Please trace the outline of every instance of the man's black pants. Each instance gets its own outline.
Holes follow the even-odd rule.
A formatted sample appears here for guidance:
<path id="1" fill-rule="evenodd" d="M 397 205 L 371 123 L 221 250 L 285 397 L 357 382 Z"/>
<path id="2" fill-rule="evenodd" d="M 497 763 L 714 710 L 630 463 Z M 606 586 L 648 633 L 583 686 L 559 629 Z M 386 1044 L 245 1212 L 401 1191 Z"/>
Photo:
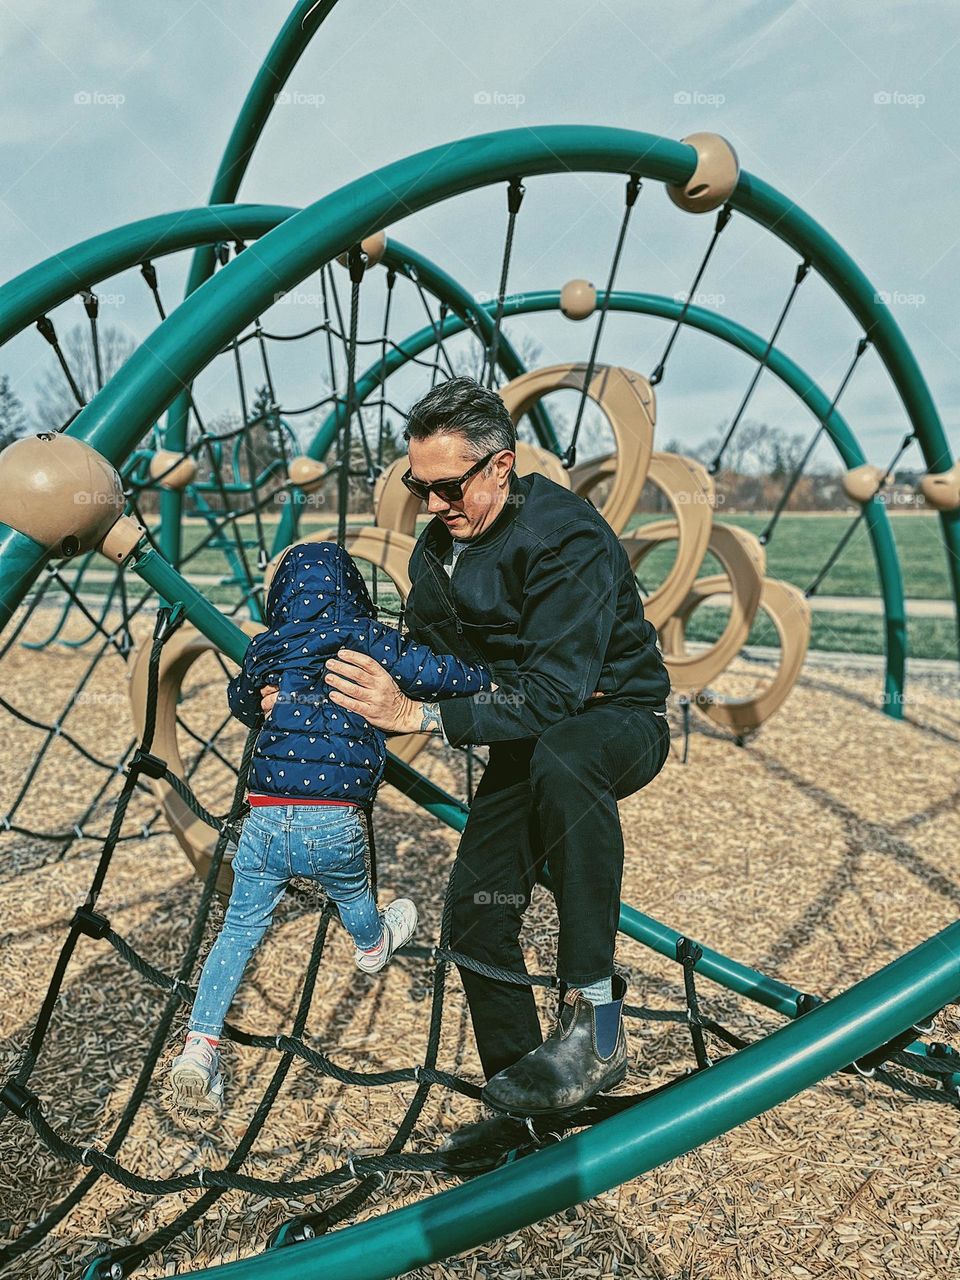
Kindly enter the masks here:
<path id="1" fill-rule="evenodd" d="M 455 863 L 451 947 L 486 964 L 526 972 L 519 940 L 522 917 L 546 862 L 559 914 L 557 977 L 571 986 L 581 986 L 612 975 L 619 914 L 624 848 L 616 801 L 641 789 L 659 773 L 669 752 L 670 736 L 667 720 L 648 710 L 595 697 L 576 715 L 550 726 L 538 739 L 491 745 L 489 761 L 475 795 Z M 487 1079 L 543 1042 L 532 989 L 495 980 L 461 967 L 460 971 L 471 1014 L 480 1058 Z"/>

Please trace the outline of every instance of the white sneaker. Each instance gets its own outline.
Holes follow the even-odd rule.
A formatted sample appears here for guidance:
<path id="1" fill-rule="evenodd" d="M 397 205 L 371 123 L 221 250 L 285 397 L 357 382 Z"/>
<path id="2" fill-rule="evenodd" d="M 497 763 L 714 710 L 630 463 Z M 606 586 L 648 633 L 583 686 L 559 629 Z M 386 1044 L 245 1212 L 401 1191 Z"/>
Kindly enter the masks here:
<path id="1" fill-rule="evenodd" d="M 402 898 L 393 901 L 380 915 L 383 926 L 383 941 L 380 949 L 372 954 L 356 947 L 355 958 L 357 966 L 366 973 L 377 973 L 385 967 L 396 951 L 411 939 L 416 930 L 418 922 L 418 913 L 415 905 L 410 899 Z"/>
<path id="2" fill-rule="evenodd" d="M 223 1106 L 223 1079 L 219 1067 L 219 1053 L 204 1036 L 191 1034 L 182 1053 L 175 1058 L 171 1068 L 170 1077 L 175 1103 L 180 1106 L 191 1107 L 198 1110 L 221 1111 Z"/>

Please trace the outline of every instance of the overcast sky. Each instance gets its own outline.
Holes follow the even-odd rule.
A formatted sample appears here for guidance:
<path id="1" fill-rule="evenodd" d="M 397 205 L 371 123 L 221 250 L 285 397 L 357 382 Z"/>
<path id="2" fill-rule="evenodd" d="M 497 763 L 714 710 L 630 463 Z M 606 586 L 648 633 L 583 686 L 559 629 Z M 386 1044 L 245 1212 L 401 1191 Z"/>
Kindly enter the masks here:
<path id="1" fill-rule="evenodd" d="M 676 138 L 698 130 L 718 131 L 734 143 L 742 165 L 796 201 L 844 245 L 877 287 L 895 297 L 894 313 L 916 352 L 955 447 L 957 442 L 960 143 L 960 2 L 956 0 L 721 0 L 469 3 L 464 0 L 342 0 L 301 59 L 287 87 L 292 101 L 277 106 L 239 194 L 242 201 L 302 205 L 381 165 L 444 141 L 497 129 L 567 122 L 631 127 Z M 276 0 L 168 0 L 166 4 L 0 0 L 0 278 L 7 279 L 53 252 L 89 236 L 147 215 L 203 204 L 239 106 L 289 6 Z M 605 281 L 622 211 L 623 179 L 609 174 L 533 178 L 520 215 L 509 288 L 518 291 L 557 287 L 574 275 Z M 505 221 L 503 186 L 467 195 L 405 220 L 392 230 L 476 291 L 495 293 Z M 724 313 L 767 336 L 789 291 L 797 256 L 746 218 L 733 218 L 701 287 Z M 659 395 L 659 439 L 701 440 L 734 411 L 753 370 L 748 360 L 692 333 L 682 338 Z M 681 213 L 651 181 L 636 208 L 618 286 L 673 295 L 688 287 L 714 221 Z M 853 318 L 811 277 L 783 331 L 781 345 L 832 394 L 860 336 Z M 873 461 L 886 461 L 904 430 L 906 418 L 874 354 L 867 355 L 841 406 Z M 619 316 L 609 323 L 601 358 L 649 373 L 669 332 L 663 322 Z M 511 331 L 541 343 L 544 362 L 587 358 L 593 325 L 530 316 Z M 28 405 L 49 355 L 33 331 L 0 351 L 0 366 Z M 154 321 L 137 272 L 102 287 L 118 301 L 103 316 L 141 340 Z M 750 414 L 806 431 L 811 419 L 766 377 Z M 318 369 L 290 344 L 283 369 L 285 402 L 309 401 Z M 182 295 L 188 255 L 158 263 L 168 308 Z M 369 303 L 362 319 L 363 335 L 378 335 L 380 305 Z M 407 298 L 399 316 L 419 328 L 424 313 Z M 61 330 L 83 317 L 69 303 L 55 317 Z M 223 381 L 211 384 L 209 410 L 219 409 Z"/>

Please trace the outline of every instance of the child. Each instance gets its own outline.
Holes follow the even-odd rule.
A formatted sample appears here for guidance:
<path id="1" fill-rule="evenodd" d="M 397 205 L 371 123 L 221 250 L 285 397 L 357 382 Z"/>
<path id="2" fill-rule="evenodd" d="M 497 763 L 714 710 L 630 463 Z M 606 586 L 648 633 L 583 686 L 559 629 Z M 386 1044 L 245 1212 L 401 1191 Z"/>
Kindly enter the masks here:
<path id="1" fill-rule="evenodd" d="M 378 915 L 365 867 L 361 807 L 373 800 L 385 766 L 384 734 L 359 715 L 329 700 L 324 679 L 325 662 L 342 647 L 364 652 L 380 661 L 410 698 L 430 700 L 475 693 L 492 686 L 487 668 L 436 654 L 378 622 L 363 580 L 350 554 L 331 542 L 296 543 L 283 554 L 271 583 L 265 609 L 269 629 L 250 641 L 241 672 L 227 685 L 230 711 L 251 728 L 260 713 L 260 687 L 270 684 L 280 687 L 277 699 L 257 738 L 249 774 L 249 811 L 233 861 L 234 883 L 222 930 L 203 966 L 183 1052 L 174 1060 L 170 1077 L 179 1100 L 220 1108 L 223 1088 L 217 1047 L 224 1019 L 251 955 L 266 930 L 290 879 L 298 875 L 318 880 L 337 905 L 342 922 L 355 943 L 355 962 L 363 972 L 378 973 L 414 933 L 419 916 L 411 900 L 397 899 Z"/>

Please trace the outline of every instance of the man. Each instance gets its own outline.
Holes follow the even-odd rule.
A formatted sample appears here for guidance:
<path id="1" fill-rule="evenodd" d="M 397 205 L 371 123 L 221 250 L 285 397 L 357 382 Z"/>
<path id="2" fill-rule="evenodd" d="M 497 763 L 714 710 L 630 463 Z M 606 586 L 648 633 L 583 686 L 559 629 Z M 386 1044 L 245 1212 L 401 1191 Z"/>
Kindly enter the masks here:
<path id="1" fill-rule="evenodd" d="M 572 1109 L 625 1078 L 626 1047 L 621 1014 L 626 982 L 613 971 L 623 863 L 623 842 L 616 802 L 647 784 L 662 768 L 670 746 L 664 706 L 670 683 L 624 549 L 592 504 L 544 477 L 515 475 L 516 431 L 499 395 L 462 376 L 437 386 L 414 406 L 408 418 L 409 470 L 403 480 L 435 516 L 418 540 L 410 562 L 412 587 L 405 612 L 413 639 L 492 667 L 497 691 L 427 705 L 406 699 L 386 672 L 364 655 L 344 651 L 326 667 L 332 698 L 388 732 L 436 731 L 454 746 L 489 744 L 489 760 L 473 802 L 455 863 L 451 943 L 455 951 L 490 966 L 526 973 L 518 934 L 534 885 L 546 866 L 559 915 L 558 958 L 561 1004 L 555 1027 L 543 1042 L 532 990 L 459 966 L 487 1084 L 483 1100 L 499 1111 L 530 1116 Z"/>

